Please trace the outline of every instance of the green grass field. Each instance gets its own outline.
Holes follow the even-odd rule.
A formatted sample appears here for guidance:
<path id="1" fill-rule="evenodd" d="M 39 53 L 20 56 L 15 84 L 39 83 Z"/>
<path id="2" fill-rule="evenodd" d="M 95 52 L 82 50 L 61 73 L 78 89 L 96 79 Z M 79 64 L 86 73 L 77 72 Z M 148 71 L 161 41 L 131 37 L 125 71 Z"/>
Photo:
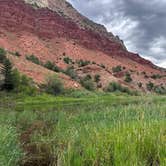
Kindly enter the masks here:
<path id="1" fill-rule="evenodd" d="M 72 97 L 67 95 L 55 97 L 44 94 L 32 97 L 10 94 L 0 93 L 0 166 L 15 166 L 19 165 L 30 166 L 113 166 L 166 166 L 166 96 L 131 96 L 119 94 L 72 94 Z"/>

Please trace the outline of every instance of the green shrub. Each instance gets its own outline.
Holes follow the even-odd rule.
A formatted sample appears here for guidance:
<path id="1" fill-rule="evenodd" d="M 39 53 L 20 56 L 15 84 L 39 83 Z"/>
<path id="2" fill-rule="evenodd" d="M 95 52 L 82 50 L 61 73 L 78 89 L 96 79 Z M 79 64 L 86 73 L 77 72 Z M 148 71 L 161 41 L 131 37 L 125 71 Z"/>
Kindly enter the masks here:
<path id="1" fill-rule="evenodd" d="M 111 82 L 105 89 L 106 92 L 116 92 L 117 91 L 129 94 L 133 94 L 133 95 L 137 93 L 135 92 L 130 91 L 127 87 L 125 87 L 121 86 L 120 84 L 115 82 Z"/>
<path id="2" fill-rule="evenodd" d="M 162 86 L 155 86 L 154 88 L 154 92 L 158 94 L 165 95 L 166 93 L 166 88 Z"/>
<path id="3" fill-rule="evenodd" d="M 16 93 L 22 93 L 27 95 L 32 96 L 36 94 L 37 90 L 33 83 L 32 79 L 29 78 L 25 75 L 21 75 L 16 69 L 12 71 L 13 75 L 13 79 L 14 87 L 13 91 Z"/>
<path id="4" fill-rule="evenodd" d="M 64 92 L 64 86 L 61 80 L 55 75 L 51 76 L 50 76 L 47 78 L 45 88 L 46 92 L 51 94 L 56 95 L 60 94 Z"/>
<path id="5" fill-rule="evenodd" d="M 4 63 L 3 62 L 6 58 L 6 51 L 2 48 L 0 48 L 0 63 Z"/>
<path id="6" fill-rule="evenodd" d="M 92 91 L 94 91 L 96 88 L 94 83 L 93 80 L 89 79 L 89 80 L 84 79 L 86 80 L 82 79 L 84 80 L 81 80 L 81 85 L 86 89 Z"/>
<path id="7" fill-rule="evenodd" d="M 98 74 L 97 73 L 94 77 L 94 81 L 97 83 L 100 82 L 100 75 Z"/>
<path id="8" fill-rule="evenodd" d="M 50 70 L 53 70 L 54 68 L 54 63 L 50 61 L 48 61 L 44 64 L 44 68 L 45 67 Z"/>
<path id="9" fill-rule="evenodd" d="M 44 67 L 48 69 L 56 72 L 60 72 L 62 70 L 52 62 L 51 61 L 47 61 L 44 65 Z"/>
<path id="10" fill-rule="evenodd" d="M 111 82 L 105 90 L 108 92 L 110 92 L 121 91 L 122 87 L 119 83 L 113 82 Z"/>
<path id="11" fill-rule="evenodd" d="M 93 91 L 96 89 L 96 86 L 93 80 L 92 81 L 92 76 L 89 74 L 88 74 L 82 78 L 80 82 L 83 87 L 88 90 Z"/>
<path id="12" fill-rule="evenodd" d="M 161 77 L 162 76 L 158 74 L 154 74 L 150 77 L 153 79 L 160 79 Z"/>
<path id="13" fill-rule="evenodd" d="M 38 56 L 37 58 L 36 56 L 32 54 L 33 55 L 28 56 L 27 54 L 26 59 L 36 64 L 40 65 L 41 63 L 39 59 L 38 60 Z"/>
<path id="14" fill-rule="evenodd" d="M 93 79 L 91 78 L 93 77 L 89 74 L 88 74 L 82 79 L 85 81 Z"/>
<path id="15" fill-rule="evenodd" d="M 76 71 L 75 71 L 73 66 L 69 66 L 65 71 L 64 73 L 69 76 L 73 79 L 76 80 L 77 79 L 77 75 Z"/>
<path id="16" fill-rule="evenodd" d="M 147 83 L 146 86 L 148 91 L 152 91 L 154 87 L 154 84 L 151 82 Z"/>
<path id="17" fill-rule="evenodd" d="M 57 72 L 61 72 L 62 71 L 58 66 L 54 65 L 53 71 Z"/>
<path id="18" fill-rule="evenodd" d="M 80 82 L 83 87 L 88 90 L 93 91 L 96 89 L 95 85 L 92 79 L 91 75 L 87 74 L 89 75 L 86 75 L 86 76 L 82 78 Z"/>
<path id="19" fill-rule="evenodd" d="M 91 63 L 89 62 L 91 61 L 85 61 L 87 60 L 83 61 L 85 60 L 81 60 L 77 61 L 77 63 L 79 67 L 83 67 Z"/>
<path id="20" fill-rule="evenodd" d="M 63 59 L 66 64 L 72 64 L 72 59 L 68 57 L 64 57 Z"/>
<path id="21" fill-rule="evenodd" d="M 119 65 L 117 66 L 112 68 L 113 73 L 116 73 L 122 71 L 122 67 Z"/>
<path id="22" fill-rule="evenodd" d="M 124 81 L 129 83 L 133 81 L 132 80 L 130 73 L 126 73 L 125 78 L 125 80 Z"/>
<path id="23" fill-rule="evenodd" d="M 32 86 L 32 79 L 29 78 L 25 75 L 21 75 L 21 84 L 25 86 Z"/>
<path id="24" fill-rule="evenodd" d="M 21 78 L 21 76 L 17 69 L 14 69 L 12 72 L 12 77 L 14 78 L 12 78 L 14 89 L 18 88 L 21 84 L 22 83 Z"/>

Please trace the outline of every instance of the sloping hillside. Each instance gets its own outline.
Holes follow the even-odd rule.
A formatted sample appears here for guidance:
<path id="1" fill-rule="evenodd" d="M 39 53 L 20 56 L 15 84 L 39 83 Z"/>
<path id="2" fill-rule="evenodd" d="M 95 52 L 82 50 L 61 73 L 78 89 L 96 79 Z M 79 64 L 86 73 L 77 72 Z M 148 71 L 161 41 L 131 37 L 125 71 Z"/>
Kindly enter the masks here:
<path id="1" fill-rule="evenodd" d="M 117 39 L 112 33 L 108 33 L 104 27 L 94 23 L 85 17 L 79 14 L 70 4 L 65 1 L 51 0 L 26 0 L 26 4 L 23 0 L 0 0 L 0 46 L 11 52 L 17 52 L 21 55 L 18 59 L 13 61 L 18 69 L 34 79 L 36 81 L 40 83 L 43 81 L 43 72 L 44 76 L 54 72 L 46 69 L 39 65 L 35 65 L 27 61 L 26 57 L 33 54 L 43 63 L 50 61 L 56 64 L 60 69 L 65 70 L 69 67 L 72 66 L 79 79 L 87 75 L 91 75 L 93 78 L 96 75 L 100 75 L 100 81 L 98 82 L 99 88 L 103 88 L 113 81 L 119 82 L 121 84 L 130 88 L 138 90 L 146 91 L 146 84 L 152 82 L 156 85 L 162 86 L 166 84 L 166 72 L 157 67 L 150 62 L 142 58 L 138 55 L 127 51 L 121 40 Z M 74 81 L 70 83 L 70 87 L 80 86 Z M 130 82 L 126 81 L 126 75 L 130 75 L 132 79 Z M 80 62 L 84 62 L 84 65 L 80 65 Z M 70 61 L 66 63 L 65 58 Z M 61 75 L 63 74 L 59 73 L 57 74 Z"/>

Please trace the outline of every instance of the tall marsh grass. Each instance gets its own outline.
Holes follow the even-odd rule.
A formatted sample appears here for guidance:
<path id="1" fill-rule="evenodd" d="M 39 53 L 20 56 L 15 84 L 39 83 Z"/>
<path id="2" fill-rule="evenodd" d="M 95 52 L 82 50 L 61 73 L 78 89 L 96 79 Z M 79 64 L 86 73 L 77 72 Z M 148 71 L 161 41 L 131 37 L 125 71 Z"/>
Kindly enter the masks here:
<path id="1" fill-rule="evenodd" d="M 166 98 L 158 96 L 151 97 L 107 96 L 108 95 L 94 98 L 82 98 L 76 99 L 68 97 L 61 97 L 53 98 L 48 96 L 29 98 L 25 98 L 24 102 L 19 100 L 21 108 L 12 111 L 10 110 L 0 111 L 0 148 L 0 165 L 8 166 L 12 162 L 13 166 L 17 166 L 18 160 L 22 162 L 22 166 L 30 163 L 34 165 L 67 166 L 166 166 Z M 27 140 L 21 142 L 26 148 L 24 149 L 33 149 L 33 153 L 26 150 L 22 158 L 18 139 L 18 135 L 22 135 L 22 133 L 27 134 Z M 47 100 L 46 104 L 43 103 Z"/>
<path id="2" fill-rule="evenodd" d="M 0 123 L 0 165 L 3 166 L 13 166 L 18 165 L 18 161 L 19 161 L 22 155 L 22 153 L 21 149 L 19 145 L 18 135 L 15 128 L 7 125 L 1 125 Z"/>

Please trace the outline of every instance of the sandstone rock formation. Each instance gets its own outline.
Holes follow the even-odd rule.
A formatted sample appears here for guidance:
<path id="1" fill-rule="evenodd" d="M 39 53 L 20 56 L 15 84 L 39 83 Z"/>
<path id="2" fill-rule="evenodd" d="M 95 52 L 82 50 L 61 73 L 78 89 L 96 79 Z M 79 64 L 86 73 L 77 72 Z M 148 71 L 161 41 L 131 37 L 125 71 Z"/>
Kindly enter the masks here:
<path id="1" fill-rule="evenodd" d="M 115 77 L 112 73 L 112 67 L 119 65 L 124 66 L 124 72 L 129 72 L 130 70 L 134 80 L 131 86 L 137 89 L 137 84 L 140 80 L 144 85 L 151 80 L 156 84 L 161 84 L 165 83 L 165 77 L 159 80 L 145 79 L 143 74 L 140 73 L 144 72 L 148 75 L 156 74 L 165 75 L 165 71 L 162 71 L 149 61 L 142 58 L 137 54 L 127 51 L 122 41 L 116 37 L 112 33 L 108 33 L 105 27 L 95 23 L 82 15 L 73 8 L 72 5 L 64 0 L 0 0 L 0 47 L 3 47 L 7 50 L 20 52 L 22 56 L 20 58 L 26 63 L 25 55 L 30 54 L 34 54 L 43 62 L 49 60 L 55 63 L 62 68 L 66 68 L 67 66 L 63 61 L 63 56 L 64 54 L 72 58 L 74 62 L 81 59 L 93 62 L 96 66 L 100 66 L 101 71 L 92 71 L 91 74 L 100 73 L 102 76 L 102 81 L 104 86 L 113 80 L 127 84 L 121 79 L 125 79 Z M 32 77 L 35 77 L 33 73 L 26 73 L 23 69 L 24 66 L 20 64 L 18 68 Z M 75 63 L 75 68 L 79 67 Z M 101 67 L 103 63 L 104 68 Z"/>

